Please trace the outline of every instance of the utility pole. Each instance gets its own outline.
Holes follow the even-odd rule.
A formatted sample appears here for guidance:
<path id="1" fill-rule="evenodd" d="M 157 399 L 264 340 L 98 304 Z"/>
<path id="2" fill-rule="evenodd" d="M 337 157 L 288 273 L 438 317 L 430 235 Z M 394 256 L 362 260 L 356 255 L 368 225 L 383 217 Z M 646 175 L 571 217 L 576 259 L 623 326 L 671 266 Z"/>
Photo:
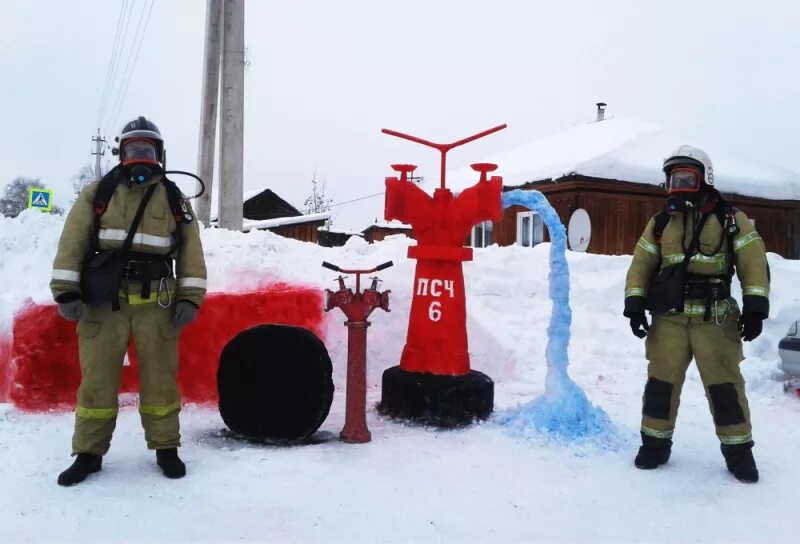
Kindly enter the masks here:
<path id="1" fill-rule="evenodd" d="M 220 172 L 220 196 L 219 227 L 228 229 L 241 231 L 243 226 L 243 129 L 244 95 L 243 91 L 244 77 L 244 0 L 224 0 L 224 21 L 222 63 L 221 131 Z"/>
<path id="2" fill-rule="evenodd" d="M 92 152 L 95 157 L 95 179 L 101 179 L 101 156 L 105 155 L 105 150 L 103 150 L 102 145 L 106 142 L 105 138 L 101 138 L 100 133 L 100 129 L 98 128 L 96 137 L 92 137 L 92 141 L 96 143 L 96 151 Z"/>
<path id="3" fill-rule="evenodd" d="M 223 0 L 207 0 L 207 8 L 204 53 L 204 69 L 198 156 L 198 174 L 205 184 L 205 193 L 198 198 L 195 211 L 199 220 L 206 225 L 210 224 L 212 198 L 219 94 L 220 64 L 221 60 Z M 200 187 L 198 182 L 198 193 Z"/>

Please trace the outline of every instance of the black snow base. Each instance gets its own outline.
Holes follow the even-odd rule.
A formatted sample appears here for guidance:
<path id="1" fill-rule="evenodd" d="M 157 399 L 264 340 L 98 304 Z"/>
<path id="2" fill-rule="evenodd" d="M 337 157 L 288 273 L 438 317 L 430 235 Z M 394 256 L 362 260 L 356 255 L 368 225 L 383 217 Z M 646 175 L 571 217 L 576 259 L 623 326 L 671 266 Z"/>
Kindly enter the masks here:
<path id="1" fill-rule="evenodd" d="M 395 418 L 406 420 L 419 424 L 447 428 L 469 425 L 475 421 L 488 418 L 493 411 L 494 383 L 487 375 L 474 370 L 465 375 L 457 376 L 448 376 L 425 373 L 408 372 L 397 366 L 384 371 L 382 379 L 382 398 L 379 407 L 379 413 Z"/>
<path id="2" fill-rule="evenodd" d="M 792 394 L 800 398 L 800 378 L 791 379 L 784 383 L 784 391 L 788 393 Z"/>
<path id="3" fill-rule="evenodd" d="M 219 408 L 223 421 L 233 433 L 245 437 L 290 443 L 308 438 L 318 429 L 328 415 L 333 397 L 332 364 L 325 346 L 312 332 L 303 328 L 284 325 L 268 324 L 254 327 L 240 333 L 226 345 L 221 355 L 218 373 Z"/>
<path id="4" fill-rule="evenodd" d="M 266 437 L 257 437 L 242 435 L 234 432 L 227 428 L 220 430 L 215 437 L 227 441 L 231 440 L 242 441 L 251 444 L 272 447 L 291 447 L 315 445 L 338 441 L 338 435 L 329 431 L 317 431 L 306 437 L 291 440 L 285 439 L 278 439 Z"/>

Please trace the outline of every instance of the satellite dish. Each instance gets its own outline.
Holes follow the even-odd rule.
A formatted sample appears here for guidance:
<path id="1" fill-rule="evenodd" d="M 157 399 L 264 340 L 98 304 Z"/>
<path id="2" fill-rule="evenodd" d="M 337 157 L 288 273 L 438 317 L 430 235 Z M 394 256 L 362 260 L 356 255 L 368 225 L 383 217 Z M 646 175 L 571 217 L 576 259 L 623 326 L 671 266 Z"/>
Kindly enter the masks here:
<path id="1" fill-rule="evenodd" d="M 568 225 L 568 240 L 570 249 L 579 252 L 585 252 L 590 244 L 591 234 L 591 224 L 588 212 L 585 209 L 579 208 L 571 216 Z"/>

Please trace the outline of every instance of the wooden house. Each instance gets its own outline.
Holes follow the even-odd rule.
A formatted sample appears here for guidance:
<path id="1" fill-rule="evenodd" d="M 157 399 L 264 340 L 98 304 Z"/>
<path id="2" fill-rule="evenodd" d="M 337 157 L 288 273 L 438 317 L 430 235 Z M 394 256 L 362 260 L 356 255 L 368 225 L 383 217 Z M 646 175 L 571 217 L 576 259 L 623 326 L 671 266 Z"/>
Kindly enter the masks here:
<path id="1" fill-rule="evenodd" d="M 400 221 L 380 222 L 376 222 L 362 231 L 365 240 L 370 243 L 384 240 L 387 236 L 401 234 L 411 238 L 415 238 L 411 226 L 398 222 Z"/>
<path id="2" fill-rule="evenodd" d="M 349 230 L 339 229 L 323 226 L 318 228 L 318 245 L 325 247 L 339 247 L 343 246 L 353 237 L 363 238 L 363 233 Z"/>
<path id="3" fill-rule="evenodd" d="M 591 225 L 589 252 L 608 255 L 631 254 L 648 220 L 665 205 L 663 159 L 683 143 L 706 150 L 714 164 L 715 186 L 733 205 L 744 211 L 755 224 L 769 251 L 794 259 L 800 258 L 800 175 L 776 166 L 763 164 L 726 149 L 665 129 L 659 125 L 628 119 L 606 119 L 582 125 L 530 143 L 481 161 L 499 164 L 496 174 L 503 177 L 504 191 L 516 189 L 532 189 L 542 192 L 558 213 L 565 227 L 575 211 L 581 209 L 588 213 Z M 470 236 L 469 245 L 482 247 L 495 243 L 504 246 L 515 244 L 529 247 L 549 239 L 541 218 L 531 211 L 519 206 L 506 208 L 502 221 L 477 225 Z M 477 174 L 467 167 L 447 173 L 447 185 L 455 191 L 477 182 Z"/>
<path id="4" fill-rule="evenodd" d="M 270 189 L 259 189 L 245 194 L 243 205 L 243 231 L 258 230 L 268 230 L 282 236 L 302 241 L 314 243 L 318 243 L 318 229 L 324 226 L 330 217 L 330 213 L 304 214 L 279 196 Z M 212 226 L 217 220 L 212 218 Z"/>

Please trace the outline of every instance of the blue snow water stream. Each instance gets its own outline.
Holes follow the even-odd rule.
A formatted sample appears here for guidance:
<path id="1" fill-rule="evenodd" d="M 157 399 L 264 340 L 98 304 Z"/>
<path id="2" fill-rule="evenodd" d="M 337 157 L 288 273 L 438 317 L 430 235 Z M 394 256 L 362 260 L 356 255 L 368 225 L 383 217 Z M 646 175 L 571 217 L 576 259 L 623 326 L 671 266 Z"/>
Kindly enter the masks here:
<path id="1" fill-rule="evenodd" d="M 591 404 L 585 393 L 568 375 L 568 352 L 572 314 L 569 299 L 570 282 L 568 265 L 566 259 L 566 230 L 556 212 L 541 192 L 515 190 L 502 194 L 502 207 L 521 205 L 539 214 L 547 227 L 551 240 L 550 252 L 549 295 L 552 302 L 552 312 L 548 330 L 548 340 L 546 348 L 547 369 L 544 393 L 527 404 L 499 413 L 496 421 L 513 436 L 530 439 L 537 433 L 565 442 L 589 439 L 593 441 L 605 442 L 610 447 L 616 432 L 608 416 L 602 409 Z"/>

